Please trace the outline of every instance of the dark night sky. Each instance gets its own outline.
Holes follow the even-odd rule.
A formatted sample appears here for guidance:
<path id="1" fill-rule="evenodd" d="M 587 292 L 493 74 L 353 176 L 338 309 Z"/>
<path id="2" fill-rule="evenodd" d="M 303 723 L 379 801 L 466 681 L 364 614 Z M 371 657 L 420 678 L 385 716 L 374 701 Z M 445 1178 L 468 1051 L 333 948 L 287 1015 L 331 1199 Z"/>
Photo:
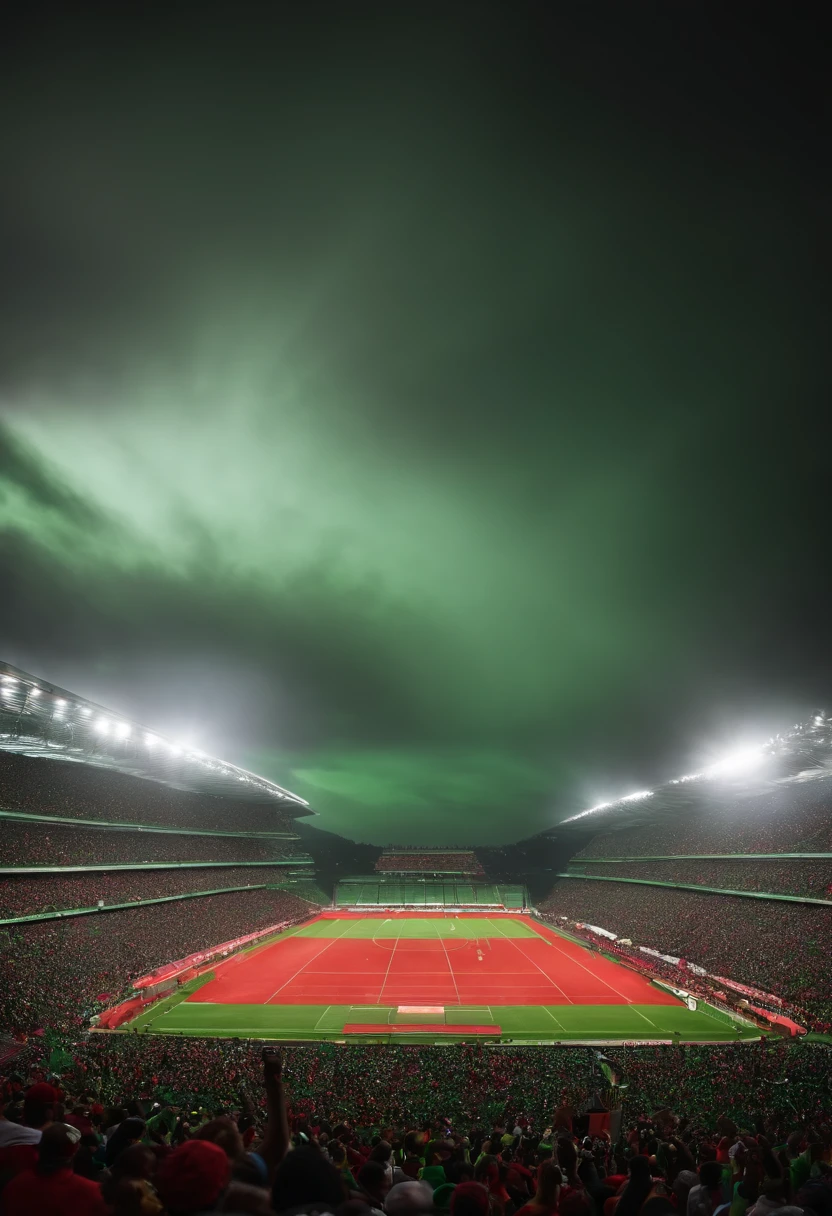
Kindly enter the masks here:
<path id="1" fill-rule="evenodd" d="M 377 842 L 498 842 L 518 838 L 607 797 L 655 783 L 832 703 L 829 627 L 829 115 L 825 32 L 807 21 L 808 6 L 445 4 L 356 4 L 285 6 L 146 6 L 30 8 L 8 27 L 0 70 L 0 223 L 0 657 L 290 786 L 321 810 L 320 826 Z"/>

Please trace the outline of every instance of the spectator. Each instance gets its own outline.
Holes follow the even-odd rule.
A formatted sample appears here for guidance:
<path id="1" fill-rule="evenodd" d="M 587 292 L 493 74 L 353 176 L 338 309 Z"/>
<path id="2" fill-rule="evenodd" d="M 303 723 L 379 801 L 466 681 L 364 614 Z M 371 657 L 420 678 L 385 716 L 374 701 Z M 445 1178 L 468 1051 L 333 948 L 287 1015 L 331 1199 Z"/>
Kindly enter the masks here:
<path id="1" fill-rule="evenodd" d="M 0 1186 L 23 1170 L 35 1168 L 38 1157 L 38 1148 L 44 1130 L 50 1126 L 58 1096 L 54 1087 L 46 1083 L 37 1083 L 26 1090 L 20 1123 L 7 1119 L 4 1115 L 0 1121 Z"/>
<path id="2" fill-rule="evenodd" d="M 557 1211 L 560 1198 L 562 1182 L 562 1176 L 560 1168 L 551 1160 L 544 1160 L 538 1169 L 537 1184 L 534 1196 L 530 1201 L 519 1209 L 515 1216 L 553 1216 Z"/>
<path id="3" fill-rule="evenodd" d="M 182 1216 L 186 1214 L 202 1212 L 216 1206 L 230 1179 L 230 1165 L 226 1152 L 215 1143 L 193 1139 L 179 1145 L 161 1163 L 157 1171 L 157 1189 L 169 1216 Z"/>
<path id="4" fill-rule="evenodd" d="M 287 1213 L 302 1209 L 309 1211 L 315 1209 L 320 1212 L 334 1212 L 346 1197 L 344 1185 L 339 1171 L 314 1146 L 308 1145 L 296 1149 L 286 1156 L 277 1169 L 272 1190 L 272 1203 L 275 1211 Z"/>
<path id="5" fill-rule="evenodd" d="M 72 1172 L 72 1160 L 80 1135 L 77 1129 L 64 1124 L 52 1124 L 44 1129 L 38 1149 L 38 1159 L 35 1166 L 20 1173 L 7 1184 L 2 1195 L 2 1216 L 70 1216 L 107 1216 L 107 1209 L 99 1184 Z"/>

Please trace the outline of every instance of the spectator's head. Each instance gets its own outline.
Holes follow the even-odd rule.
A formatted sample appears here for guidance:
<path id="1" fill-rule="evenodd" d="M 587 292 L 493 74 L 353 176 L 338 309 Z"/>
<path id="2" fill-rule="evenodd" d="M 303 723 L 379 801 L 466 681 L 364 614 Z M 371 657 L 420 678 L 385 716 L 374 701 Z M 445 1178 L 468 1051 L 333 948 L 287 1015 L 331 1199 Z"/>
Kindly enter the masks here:
<path id="1" fill-rule="evenodd" d="M 423 1181 L 412 1180 L 398 1183 L 391 1188 L 386 1196 L 385 1209 L 387 1216 L 421 1216 L 432 1211 L 433 1205 L 433 1191 L 429 1184 Z"/>
<path id="2" fill-rule="evenodd" d="M 392 1148 L 391 1144 L 384 1140 L 379 1140 L 374 1146 L 370 1155 L 370 1160 L 379 1161 L 385 1164 L 389 1161 L 392 1155 Z"/>
<path id="3" fill-rule="evenodd" d="M 193 1139 L 180 1145 L 161 1161 L 157 1170 L 156 1181 L 157 1190 L 170 1216 L 178 1216 L 210 1210 L 215 1207 L 228 1184 L 230 1176 L 230 1164 L 226 1154 L 222 1148 L 208 1141 Z"/>
<path id="4" fill-rule="evenodd" d="M 373 1202 L 377 1206 L 382 1206 L 386 1196 L 391 1188 L 388 1174 L 383 1163 L 378 1160 L 369 1159 L 360 1170 L 357 1179 L 359 1187 Z"/>
<path id="5" fill-rule="evenodd" d="M 717 1160 L 710 1160 L 704 1162 L 701 1166 L 699 1172 L 699 1183 L 709 1190 L 715 1189 L 721 1185 L 722 1179 L 722 1166 Z"/>
<path id="6" fill-rule="evenodd" d="M 219 1116 L 206 1123 L 196 1131 L 194 1138 L 219 1145 L 232 1163 L 239 1160 L 245 1153 L 242 1137 L 234 1120 L 228 1116 Z"/>
<path id="7" fill-rule="evenodd" d="M 538 1172 L 536 1193 L 534 1199 L 535 1204 L 554 1210 L 557 1206 L 563 1179 L 560 1168 L 551 1160 L 546 1160 L 540 1166 Z"/>
<path id="8" fill-rule="evenodd" d="M 332 1162 L 339 1170 L 344 1168 L 346 1164 L 346 1151 L 345 1147 L 340 1141 L 334 1140 L 328 1144 L 327 1149 Z"/>
<path id="9" fill-rule="evenodd" d="M 561 1198 L 559 1203 L 558 1210 L 559 1216 L 591 1216 L 592 1208 L 589 1200 L 584 1192 L 576 1190 Z"/>
<path id="10" fill-rule="evenodd" d="M 676 1197 L 679 1210 L 683 1212 L 686 1210 L 688 1193 L 694 1185 L 698 1185 L 699 1181 L 698 1175 L 692 1170 L 682 1170 L 677 1174 L 673 1184 L 673 1190 Z"/>
<path id="11" fill-rule="evenodd" d="M 45 1128 L 53 1119 L 54 1109 L 58 1099 L 58 1095 L 54 1087 L 46 1083 L 39 1083 L 30 1087 L 26 1093 L 23 1106 L 23 1123 L 27 1126 L 33 1128 Z"/>
<path id="12" fill-rule="evenodd" d="M 324 1205 L 326 1209 L 333 1212 L 345 1198 L 345 1189 L 339 1172 L 331 1162 L 326 1160 L 316 1147 L 309 1145 L 297 1149 L 288 1154 L 281 1163 L 276 1173 L 272 1190 L 272 1204 L 277 1212 L 314 1203 Z"/>
<path id="13" fill-rule="evenodd" d="M 110 1172 L 113 1177 L 151 1180 L 157 1169 L 157 1160 L 156 1155 L 150 1147 L 140 1143 L 125 1148 L 111 1166 Z"/>
<path id="14" fill-rule="evenodd" d="M 455 1188 L 450 1203 L 450 1216 L 489 1216 L 490 1200 L 488 1191 L 484 1185 L 476 1181 L 462 1183 Z"/>
<path id="15" fill-rule="evenodd" d="M 828 1176 L 810 1178 L 795 1196 L 794 1203 L 804 1209 L 808 1216 L 832 1216 L 832 1179 Z"/>
<path id="16" fill-rule="evenodd" d="M 105 1153 L 105 1161 L 108 1167 L 112 1166 L 121 1153 L 131 1146 L 140 1142 L 145 1132 L 145 1124 L 142 1119 L 130 1117 L 119 1125 L 107 1142 Z"/>
<path id="17" fill-rule="evenodd" d="M 43 1132 L 39 1145 L 38 1159 L 36 1173 L 43 1175 L 53 1174 L 59 1170 L 70 1168 L 82 1134 L 75 1127 L 61 1123 L 48 1125 Z"/>
<path id="18" fill-rule="evenodd" d="M 450 1154 L 450 1149 L 444 1142 L 437 1140 L 431 1140 L 425 1148 L 425 1161 L 427 1165 L 442 1165 Z"/>
<path id="19" fill-rule="evenodd" d="M 641 1209 L 640 1216 L 674 1216 L 676 1209 L 673 1203 L 667 1196 L 657 1195 L 647 1199 Z"/>

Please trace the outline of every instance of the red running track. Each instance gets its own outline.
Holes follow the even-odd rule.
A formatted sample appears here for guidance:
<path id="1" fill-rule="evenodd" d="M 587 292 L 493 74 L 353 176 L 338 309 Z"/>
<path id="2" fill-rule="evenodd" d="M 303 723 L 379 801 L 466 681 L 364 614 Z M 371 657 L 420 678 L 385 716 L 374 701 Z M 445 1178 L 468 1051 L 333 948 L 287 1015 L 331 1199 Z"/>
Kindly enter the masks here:
<path id="1" fill-rule="evenodd" d="M 193 1003 L 241 1004 L 439 1006 L 678 1004 L 675 997 L 653 986 L 642 977 L 526 918 L 518 918 L 533 926 L 537 937 L 477 939 L 377 939 L 339 938 L 333 926 L 333 938 L 292 936 L 245 955 L 236 956 L 214 969 L 217 976 L 187 999 Z"/>

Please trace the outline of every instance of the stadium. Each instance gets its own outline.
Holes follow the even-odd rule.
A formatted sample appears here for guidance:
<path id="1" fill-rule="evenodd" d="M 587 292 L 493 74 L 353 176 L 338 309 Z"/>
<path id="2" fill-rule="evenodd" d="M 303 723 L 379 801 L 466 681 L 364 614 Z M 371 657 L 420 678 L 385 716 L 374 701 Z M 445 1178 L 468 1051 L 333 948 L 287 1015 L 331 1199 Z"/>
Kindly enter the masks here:
<path id="1" fill-rule="evenodd" d="M 216 759 L 184 750 L 157 733 L 21 670 L 3 664 L 0 674 L 3 1049 L 10 1063 L 94 1067 L 99 1060 L 148 1057 L 148 1074 L 158 1077 L 160 1049 L 176 1089 L 176 1052 L 197 1050 L 219 1065 L 229 1052 L 255 1059 L 259 1044 L 285 1043 L 289 1052 L 320 1052 L 330 1067 L 353 1067 L 365 1052 L 488 1052 L 508 1070 L 542 1052 L 578 1080 L 592 1052 L 606 1051 L 632 1079 L 642 1060 L 683 1053 L 678 1086 L 688 1086 L 709 1053 L 747 1052 L 764 1085 L 791 1060 L 827 1066 L 832 1040 L 832 815 L 832 722 L 822 716 L 708 769 L 576 814 L 548 834 L 501 849 L 377 847 L 373 873 L 347 874 L 325 890 L 318 872 L 314 829 L 298 832 L 315 811 L 293 792 Z M 828 1114 L 827 1086 L 801 1093 L 801 1101 Z M 556 836 L 559 859 L 572 833 L 571 858 L 562 870 L 546 864 Z M 350 841 L 335 844 L 348 857 Z"/>

